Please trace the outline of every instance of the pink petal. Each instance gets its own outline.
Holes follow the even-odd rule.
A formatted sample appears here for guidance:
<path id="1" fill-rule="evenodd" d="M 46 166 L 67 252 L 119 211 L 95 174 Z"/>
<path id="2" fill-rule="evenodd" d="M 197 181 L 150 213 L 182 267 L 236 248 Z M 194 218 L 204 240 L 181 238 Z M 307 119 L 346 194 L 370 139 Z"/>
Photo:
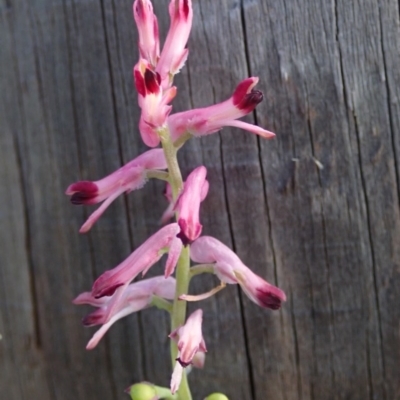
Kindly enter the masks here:
<path id="1" fill-rule="evenodd" d="M 182 240 L 184 244 L 190 243 L 199 237 L 201 233 L 202 227 L 199 221 L 200 204 L 205 195 L 208 191 L 208 183 L 204 183 L 206 182 L 207 169 L 203 166 L 200 166 L 191 172 L 186 181 L 182 192 L 176 204 L 176 210 L 178 211 L 179 217 L 178 223 L 181 229 L 179 236 Z"/>
<path id="2" fill-rule="evenodd" d="M 110 297 L 104 297 L 97 299 L 92 296 L 91 292 L 85 292 L 80 294 L 71 302 L 76 305 L 81 305 L 86 304 L 91 305 L 97 307 L 99 307 L 105 304 L 109 301 Z"/>
<path id="3" fill-rule="evenodd" d="M 263 97 L 262 92 L 252 89 L 259 80 L 254 77 L 243 80 L 236 88 L 231 98 L 222 102 L 208 107 L 196 109 L 170 115 L 168 119 L 168 123 L 173 141 L 178 140 L 181 136 L 187 132 L 195 136 L 202 136 L 214 133 L 226 126 L 234 126 L 246 129 L 251 132 L 267 138 L 272 137 L 272 133 L 243 122 L 235 121 L 235 120 L 244 116 L 251 112 L 262 101 Z"/>
<path id="4" fill-rule="evenodd" d="M 80 181 L 70 185 L 67 189 L 65 193 L 66 195 L 71 196 L 70 202 L 75 205 L 88 204 L 94 204 L 98 202 L 98 196 L 99 188 L 95 182 L 87 181 Z"/>
<path id="5" fill-rule="evenodd" d="M 144 169 L 149 170 L 158 169 L 162 170 L 167 168 L 167 164 L 164 153 L 163 149 L 152 149 L 143 153 L 130 162 L 135 164 L 134 165 L 143 167 Z"/>
<path id="6" fill-rule="evenodd" d="M 212 263 L 225 264 L 227 269 L 229 265 L 231 268 L 235 266 L 243 264 L 237 255 L 229 248 L 224 244 L 218 240 L 212 237 L 208 236 L 203 236 L 194 241 L 191 247 L 191 259 L 196 262 L 201 263 Z"/>
<path id="7" fill-rule="evenodd" d="M 157 284 L 153 291 L 153 294 L 168 300 L 173 300 L 175 296 L 176 282 L 175 278 L 171 277 L 166 278 L 163 276 L 159 276 L 157 280 Z"/>
<path id="8" fill-rule="evenodd" d="M 183 244 L 181 240 L 177 237 L 175 237 L 172 241 L 170 247 L 168 256 L 165 268 L 165 278 L 168 278 L 174 271 L 180 255 L 183 247 Z"/>
<path id="9" fill-rule="evenodd" d="M 101 338 L 113 323 L 122 318 L 130 314 L 149 307 L 153 295 L 157 295 L 163 298 L 172 300 L 174 298 L 176 283 L 175 279 L 171 277 L 166 279 L 162 276 L 157 276 L 152 278 L 139 281 L 124 287 L 117 289 L 113 296 L 100 299 L 94 299 L 90 293 L 83 293 L 75 299 L 75 303 L 85 304 L 86 303 L 96 305 L 100 307 L 95 311 L 86 316 L 83 321 L 84 325 L 88 326 L 102 324 L 104 325 L 95 334 L 87 346 L 88 349 L 95 347 Z"/>
<path id="10" fill-rule="evenodd" d="M 207 351 L 205 345 L 202 334 L 202 319 L 203 313 L 201 309 L 199 309 L 194 312 L 187 318 L 186 322 L 177 332 L 179 339 L 177 345 L 178 345 L 179 353 L 178 361 L 180 362 L 182 366 L 186 366 L 190 364 L 195 354 L 200 350 L 205 352 Z"/>
<path id="11" fill-rule="evenodd" d="M 174 206 L 175 206 L 173 202 L 170 202 L 168 206 L 165 210 L 160 220 L 160 224 L 163 225 L 167 224 L 174 216 L 175 212 L 174 211 Z"/>
<path id="12" fill-rule="evenodd" d="M 192 360 L 192 365 L 196 368 L 200 369 L 204 368 L 206 355 L 205 354 L 204 352 L 200 351 L 196 353 Z"/>
<path id="13" fill-rule="evenodd" d="M 85 233 L 89 231 L 94 224 L 101 216 L 108 207 L 118 196 L 124 192 L 124 189 L 120 189 L 120 190 L 115 192 L 102 203 L 101 206 L 92 213 L 87 220 L 82 226 L 79 231 L 81 233 Z"/>
<path id="14" fill-rule="evenodd" d="M 86 347 L 87 350 L 90 350 L 97 346 L 97 345 L 103 336 L 116 321 L 131 313 L 130 310 L 125 309 L 120 312 L 120 313 L 116 314 L 95 333 L 88 343 Z"/>
<path id="15" fill-rule="evenodd" d="M 75 183 L 69 186 L 66 191 L 67 195 L 71 196 L 71 202 L 74 204 L 93 204 L 105 201 L 87 220 L 80 230 L 81 233 L 87 232 L 100 217 L 106 209 L 120 194 L 141 188 L 146 182 L 146 171 L 156 169 L 166 169 L 167 165 L 164 154 L 162 149 L 154 149 L 146 152 L 132 160 L 114 172 L 104 178 L 94 182 L 88 181 L 83 181 Z"/>
<path id="16" fill-rule="evenodd" d="M 181 67 L 184 60 L 187 56 L 184 52 L 187 41 L 191 30 L 193 14 L 191 0 L 171 0 L 169 7 L 169 11 L 171 20 L 170 27 L 156 69 L 162 77 L 163 84 L 163 88 L 167 88 L 169 85 L 169 73 L 173 75 L 178 72 L 177 69 Z"/>
<path id="17" fill-rule="evenodd" d="M 147 123 L 143 117 L 142 116 L 139 122 L 139 129 L 141 136 L 142 139 L 145 144 L 150 147 L 154 147 L 158 146 L 160 142 L 160 138 L 152 127 Z"/>
<path id="18" fill-rule="evenodd" d="M 183 372 L 183 368 L 179 362 L 176 362 L 174 370 L 171 378 L 170 387 L 171 393 L 174 394 L 178 391 L 182 378 Z"/>
<path id="19" fill-rule="evenodd" d="M 268 139 L 277 136 L 272 132 L 268 131 L 262 128 L 252 124 L 237 120 L 233 120 L 229 121 L 225 121 L 225 126 L 230 126 L 235 127 L 246 130 L 252 133 Z"/>
<path id="20" fill-rule="evenodd" d="M 245 79 L 238 84 L 233 94 L 232 95 L 232 100 L 234 105 L 237 106 L 242 102 L 245 97 L 257 84 L 260 78 L 256 77 L 251 77 L 246 79 Z"/>
<path id="21" fill-rule="evenodd" d="M 172 241 L 180 231 L 180 229 L 177 223 L 172 223 L 162 228 L 148 239 L 125 260 L 119 265 L 113 269 L 105 272 L 95 281 L 92 290 L 92 295 L 96 298 L 113 294 L 117 288 L 130 282 L 141 272 L 145 271 L 161 258 L 162 254 L 162 249 L 170 246 Z"/>
<path id="22" fill-rule="evenodd" d="M 159 56 L 159 45 L 158 24 L 156 16 L 154 14 L 152 5 L 149 0 L 135 0 L 133 7 L 133 11 L 135 22 L 136 22 L 139 34 L 139 48 L 142 57 L 154 65 L 155 65 Z"/>
<path id="23" fill-rule="evenodd" d="M 262 307 L 278 310 L 281 306 L 282 302 L 286 301 L 286 296 L 284 292 L 276 286 L 272 285 L 252 272 L 249 268 L 243 266 L 240 271 L 235 271 L 235 274 L 242 289 L 251 300 Z"/>
<path id="24" fill-rule="evenodd" d="M 209 189 L 209 183 L 206 179 L 203 183 L 201 190 L 201 194 L 200 197 L 201 201 L 204 201 L 208 193 Z"/>
<path id="25" fill-rule="evenodd" d="M 216 239 L 208 236 L 204 236 L 197 239 L 191 246 L 191 259 L 196 262 L 203 263 L 214 263 L 214 270 L 221 281 L 230 284 L 239 283 L 242 289 L 251 300 L 260 306 L 275 310 L 280 308 L 282 302 L 286 301 L 286 297 L 283 291 L 252 272 L 238 257 L 233 251 Z"/>
<path id="26" fill-rule="evenodd" d="M 189 50 L 188 49 L 184 49 L 180 55 L 178 54 L 177 53 L 175 59 L 171 67 L 171 73 L 175 75 L 175 74 L 179 73 L 181 69 L 182 69 L 186 62 L 189 54 Z"/>

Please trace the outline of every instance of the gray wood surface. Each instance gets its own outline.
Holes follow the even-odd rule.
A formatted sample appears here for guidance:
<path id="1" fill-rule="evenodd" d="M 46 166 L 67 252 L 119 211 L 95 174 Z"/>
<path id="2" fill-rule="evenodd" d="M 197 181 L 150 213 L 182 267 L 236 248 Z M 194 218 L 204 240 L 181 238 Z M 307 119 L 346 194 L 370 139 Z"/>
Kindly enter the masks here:
<path id="1" fill-rule="evenodd" d="M 194 23 L 189 45 L 189 61 L 177 80 L 179 93 L 173 107 L 177 111 L 211 104 L 228 98 L 236 84 L 246 76 L 258 76 L 265 100 L 248 119 L 278 134 L 269 142 L 234 129 L 191 141 L 179 154 L 185 174 L 200 164 L 207 165 L 211 187 L 201 213 L 204 230 L 232 247 L 249 267 L 286 290 L 288 301 L 279 312 L 269 312 L 256 307 L 233 285 L 204 303 L 204 331 L 208 352 L 205 370 L 193 372 L 190 378 L 196 400 L 217 389 L 226 392 L 231 400 L 400 399 L 400 29 L 398 0 L 194 0 Z M 168 319 L 161 311 L 148 310 L 118 322 L 92 352 L 84 348 L 93 331 L 79 324 L 86 309 L 70 304 L 75 295 L 90 288 L 93 279 L 122 260 L 158 228 L 158 220 L 165 206 L 160 183 L 149 182 L 144 189 L 119 198 L 86 236 L 77 233 L 91 207 L 73 207 L 63 193 L 69 184 L 80 179 L 99 179 L 145 150 L 137 130 L 139 116 L 131 69 L 137 59 L 137 35 L 131 12 L 131 0 L 0 0 L 0 335 L 0 398 L 10 400 L 95 400 L 124 399 L 123 389 L 133 382 L 145 379 L 167 386 L 171 374 L 168 353 Z M 154 0 L 162 34 L 168 29 L 167 0 Z M 199 277 L 192 283 L 192 293 L 204 291 L 217 282 L 211 278 Z"/>

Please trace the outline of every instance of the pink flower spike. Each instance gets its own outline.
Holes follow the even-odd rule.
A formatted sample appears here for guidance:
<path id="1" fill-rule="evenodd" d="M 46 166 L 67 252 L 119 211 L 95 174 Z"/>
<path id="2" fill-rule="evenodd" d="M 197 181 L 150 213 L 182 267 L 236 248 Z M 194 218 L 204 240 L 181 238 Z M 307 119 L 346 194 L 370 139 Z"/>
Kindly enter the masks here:
<path id="1" fill-rule="evenodd" d="M 179 388 L 183 372 L 183 369 L 192 364 L 193 359 L 198 352 L 207 352 L 206 346 L 202 334 L 202 319 L 203 313 L 201 309 L 198 309 L 189 316 L 184 325 L 176 329 L 168 336 L 177 342 L 179 352 L 177 360 L 171 379 L 171 392 L 175 393 Z"/>
<path id="2" fill-rule="evenodd" d="M 186 181 L 182 192 L 177 200 L 175 208 L 178 212 L 179 216 L 178 223 L 181 229 L 179 236 L 184 244 L 190 244 L 200 236 L 202 230 L 202 226 L 199 221 L 200 203 L 207 196 L 209 185 L 207 179 L 206 181 L 207 170 L 204 166 L 200 166 L 191 172 Z"/>
<path id="3" fill-rule="evenodd" d="M 221 281 L 230 284 L 238 283 L 249 298 L 251 300 L 262 307 L 276 310 L 280 308 L 282 302 L 286 301 L 286 295 L 282 290 L 266 281 L 252 272 L 248 267 L 244 265 L 237 255 L 225 245 L 216 239 L 208 236 L 203 236 L 196 240 L 191 247 L 191 259 L 196 262 L 201 263 L 214 263 L 214 271 Z"/>
<path id="4" fill-rule="evenodd" d="M 139 35 L 139 44 L 140 56 L 154 66 L 157 64 L 159 56 L 160 50 L 158 23 L 157 19 L 153 11 L 153 7 L 151 1 L 147 0 L 135 0 L 133 7 L 133 12 Z"/>
<path id="5" fill-rule="evenodd" d="M 164 89 L 170 86 L 173 76 L 183 67 L 188 55 L 188 51 L 185 47 L 189 36 L 192 25 L 193 12 L 191 0 L 171 0 L 169 7 L 169 12 L 171 21 L 169 31 L 156 68 L 162 79 L 162 85 Z"/>
<path id="6" fill-rule="evenodd" d="M 66 194 L 71 196 L 70 200 L 74 205 L 89 204 L 94 204 L 104 202 L 88 219 L 85 224 L 81 227 L 80 232 L 87 232 L 114 200 L 124 192 L 128 193 L 143 186 L 147 180 L 146 172 L 153 170 L 162 170 L 167 168 L 165 157 L 162 149 L 154 149 L 146 152 L 136 158 L 103 179 L 96 181 L 81 181 L 70 185 L 67 189 Z"/>
<path id="7" fill-rule="evenodd" d="M 113 269 L 106 271 L 94 282 L 91 293 L 94 298 L 113 295 L 118 287 L 129 284 L 140 272 L 146 273 L 150 267 L 156 263 L 164 254 L 166 249 L 170 247 L 180 230 L 178 223 L 172 223 L 162 228 L 148 239 L 125 260 Z"/>
<path id="8" fill-rule="evenodd" d="M 232 126 L 244 129 L 261 136 L 265 138 L 270 138 L 276 135 L 270 132 L 251 124 L 236 120 L 244 116 L 253 111 L 258 104 L 263 100 L 263 95 L 261 91 L 253 89 L 259 78 L 253 77 L 244 80 L 238 85 L 230 99 L 215 105 L 203 108 L 195 109 L 173 114 L 168 117 L 168 125 L 174 142 L 187 132 L 195 136 L 202 136 L 214 133 L 226 126 Z"/>
<path id="9" fill-rule="evenodd" d="M 75 299 L 75 304 L 90 304 L 99 307 L 97 310 L 86 316 L 83 320 L 84 326 L 103 325 L 94 335 L 87 345 L 87 349 L 93 349 L 111 326 L 115 322 L 123 317 L 146 308 L 150 306 L 153 294 L 171 301 L 174 297 L 176 282 L 172 277 L 165 279 L 162 275 L 152 278 L 136 282 L 127 286 L 123 293 L 115 293 L 113 296 L 96 299 L 88 292 L 82 294 Z"/>

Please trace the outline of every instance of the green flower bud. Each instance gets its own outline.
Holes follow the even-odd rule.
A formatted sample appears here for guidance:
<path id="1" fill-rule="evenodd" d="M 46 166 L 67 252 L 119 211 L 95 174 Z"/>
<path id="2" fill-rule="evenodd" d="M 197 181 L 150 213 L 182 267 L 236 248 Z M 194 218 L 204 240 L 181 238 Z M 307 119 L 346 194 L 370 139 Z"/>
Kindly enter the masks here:
<path id="1" fill-rule="evenodd" d="M 204 400 L 229 400 L 227 396 L 221 393 L 213 393 L 206 397 Z"/>
<path id="2" fill-rule="evenodd" d="M 129 388 L 128 394 L 129 393 L 130 395 L 132 400 L 158 400 L 158 397 L 155 389 L 152 384 L 146 383 L 138 383 L 133 385 Z"/>

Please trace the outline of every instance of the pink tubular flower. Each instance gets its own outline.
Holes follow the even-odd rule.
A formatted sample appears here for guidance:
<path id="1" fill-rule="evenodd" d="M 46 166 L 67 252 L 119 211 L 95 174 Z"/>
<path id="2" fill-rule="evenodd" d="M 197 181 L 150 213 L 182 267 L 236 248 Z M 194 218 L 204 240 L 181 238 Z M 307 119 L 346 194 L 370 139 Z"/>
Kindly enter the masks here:
<path id="1" fill-rule="evenodd" d="M 261 91 L 252 89 L 257 84 L 259 79 L 255 76 L 242 81 L 236 88 L 231 98 L 221 103 L 208 107 L 181 112 L 169 116 L 168 123 L 172 138 L 175 141 L 187 132 L 194 136 L 202 136 L 214 133 L 226 126 L 230 126 L 240 128 L 261 136 L 265 138 L 273 138 L 275 134 L 252 124 L 236 120 L 253 111 L 258 104 L 263 100 L 263 95 Z"/>
<path id="2" fill-rule="evenodd" d="M 201 263 L 212 263 L 214 266 L 214 271 L 221 281 L 228 284 L 233 284 L 238 283 L 249 298 L 259 306 L 276 310 L 280 308 L 283 301 L 286 301 L 286 296 L 284 292 L 275 286 L 270 284 L 255 274 L 246 266 L 242 262 L 236 254 L 226 246 L 215 238 L 207 236 L 203 236 L 196 240 L 191 247 L 191 259 L 196 262 Z"/>
<path id="3" fill-rule="evenodd" d="M 208 181 L 204 179 L 204 184 L 201 184 L 202 176 L 203 172 L 197 171 L 195 175 L 192 176 L 190 185 L 195 187 L 195 191 L 197 192 L 201 185 L 200 195 L 200 202 L 198 197 L 193 195 L 193 193 L 189 189 L 185 189 L 186 182 L 189 182 L 189 177 L 183 185 L 183 189 L 182 193 L 178 198 L 176 202 L 173 201 L 172 196 L 172 190 L 169 183 L 166 184 L 164 194 L 169 203 L 161 218 L 161 224 L 163 225 L 173 218 L 175 209 L 181 215 L 187 213 L 187 220 L 193 220 L 191 213 L 196 213 L 197 221 L 199 218 L 198 213 L 200 204 L 204 200 L 208 193 L 209 187 Z M 204 174 L 204 178 L 207 172 L 205 167 L 198 167 L 205 169 Z M 185 193 L 184 200 L 180 197 Z M 184 223 L 180 223 L 181 229 L 183 229 L 182 227 Z M 200 231 L 202 227 L 199 223 Z M 190 243 L 187 239 L 185 243 Z M 186 239 L 190 236 L 186 235 Z M 191 175 L 195 173 L 192 171 Z M 189 239 L 192 241 L 196 239 Z M 198 202 L 199 204 L 194 204 Z"/>
<path id="4" fill-rule="evenodd" d="M 162 275 L 152 278 L 133 283 L 128 286 L 120 296 L 116 293 L 110 297 L 103 297 L 99 299 L 94 298 L 90 292 L 86 292 L 79 295 L 73 302 L 75 304 L 89 304 L 99 308 L 97 310 L 87 315 L 82 321 L 85 326 L 103 325 L 94 335 L 87 345 L 86 349 L 93 349 L 108 330 L 114 322 L 130 314 L 149 307 L 153 296 L 161 297 L 171 301 L 174 297 L 176 283 L 175 279 L 171 277 L 166 280 Z"/>
<path id="5" fill-rule="evenodd" d="M 169 31 L 159 60 L 157 65 L 156 70 L 161 76 L 163 88 L 168 88 L 174 75 L 179 72 L 186 60 L 188 55 L 188 49 L 185 48 L 190 32 L 192 24 L 193 13 L 191 0 L 171 0 L 169 7 L 169 12 L 171 21 Z"/>
<path id="6" fill-rule="evenodd" d="M 113 173 L 102 179 L 97 181 L 81 181 L 70 185 L 66 190 L 66 194 L 71 196 L 71 202 L 76 205 L 87 204 L 95 204 L 105 201 L 96 211 L 92 213 L 80 230 L 81 233 L 87 232 L 100 217 L 109 205 L 120 195 L 125 192 L 129 193 L 134 190 L 143 187 L 147 180 L 147 172 L 153 170 L 162 170 L 167 168 L 165 157 L 162 149 L 154 149 L 144 153 L 128 163 Z"/>
<path id="7" fill-rule="evenodd" d="M 185 324 L 172 332 L 169 336 L 177 342 L 178 349 L 179 351 L 176 365 L 175 366 L 171 381 L 171 392 L 174 393 L 178 390 L 182 376 L 183 370 L 186 367 L 191 364 L 194 357 L 198 352 L 207 352 L 206 346 L 202 334 L 202 319 L 203 313 L 201 309 L 199 309 L 192 313 L 188 318 Z"/>
<path id="8" fill-rule="evenodd" d="M 206 180 L 207 170 L 204 166 L 200 166 L 191 172 L 186 181 L 182 192 L 177 200 L 175 208 L 178 212 L 179 216 L 178 223 L 181 229 L 179 236 L 184 244 L 190 244 L 200 236 L 202 230 L 202 226 L 199 221 L 200 204 L 204 199 L 208 193 L 209 185 L 208 181 Z"/>
<path id="9" fill-rule="evenodd" d="M 158 22 L 153 10 L 152 2 L 148 0 L 135 0 L 133 7 L 133 12 L 139 35 L 139 44 L 140 56 L 154 66 L 157 64 L 160 52 L 159 34 L 158 27 Z"/>
<path id="10" fill-rule="evenodd" d="M 145 144 L 151 147 L 155 147 L 160 143 L 160 139 L 158 135 L 157 130 L 164 126 L 171 110 L 172 106 L 168 105 L 176 95 L 176 87 L 171 87 L 164 91 L 161 86 L 161 78 L 158 72 L 155 72 L 153 68 L 148 61 L 141 58 L 134 68 L 134 76 L 136 88 L 138 92 L 139 105 L 142 111 L 139 127 L 142 138 Z"/>
<path id="11" fill-rule="evenodd" d="M 170 249 L 165 268 L 169 271 L 173 271 L 177 263 L 182 245 L 178 245 L 181 240 L 176 236 L 180 231 L 178 223 L 172 223 L 162 228 L 148 239 L 125 260 L 116 267 L 103 273 L 93 284 L 91 295 L 95 298 L 99 298 L 105 296 L 111 296 L 120 286 L 126 286 L 140 273 L 145 274 L 151 266 L 157 262 L 168 249 Z"/>

